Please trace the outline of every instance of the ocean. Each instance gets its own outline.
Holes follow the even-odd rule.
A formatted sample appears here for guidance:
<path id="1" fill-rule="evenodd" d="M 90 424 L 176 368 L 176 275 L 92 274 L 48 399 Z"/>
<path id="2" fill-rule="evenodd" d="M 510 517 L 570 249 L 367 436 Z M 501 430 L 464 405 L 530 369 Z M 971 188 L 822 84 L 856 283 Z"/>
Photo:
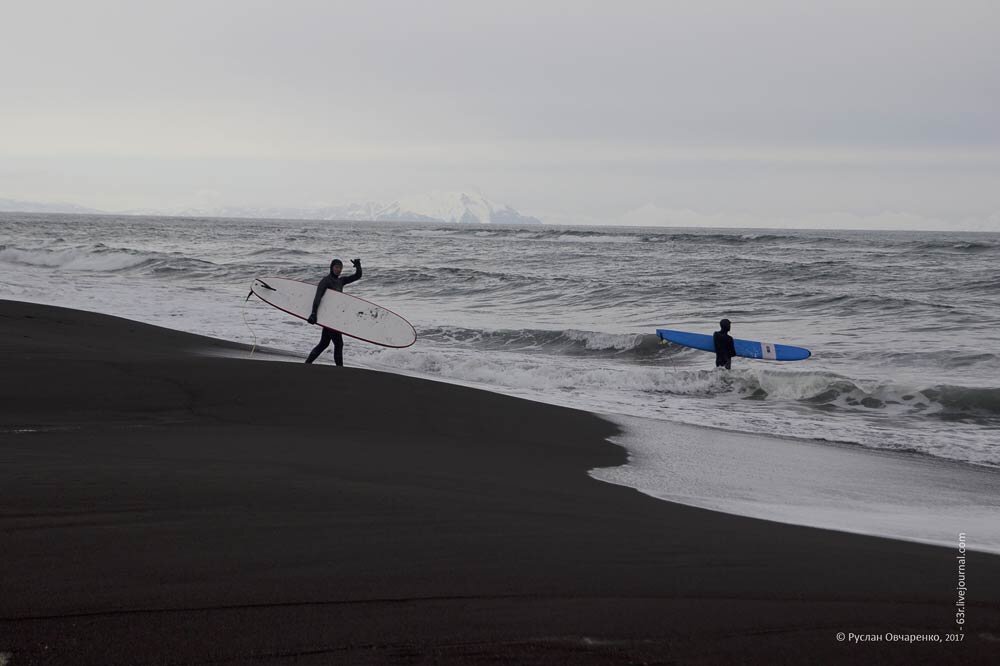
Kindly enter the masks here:
<path id="1" fill-rule="evenodd" d="M 347 338 L 346 364 L 444 380 L 643 422 L 679 423 L 814 444 L 894 452 L 992 469 L 1000 463 L 1000 234 L 954 233 L 521 226 L 51 215 L 0 213 L 0 297 L 86 309 L 258 346 L 302 359 L 319 339 L 319 330 L 247 296 L 253 277 L 280 276 L 318 282 L 334 257 L 363 259 L 364 277 L 346 291 L 390 308 L 413 322 L 419 339 L 408 349 L 385 349 Z M 714 369 L 714 355 L 658 342 L 656 327 L 712 333 L 723 316 L 733 321 L 733 336 L 809 347 L 814 356 L 804 362 L 782 363 L 736 359 L 731 373 Z"/>
<path id="2" fill-rule="evenodd" d="M 405 315 L 418 330 L 418 344 L 406 350 L 387 350 L 350 340 L 346 353 L 349 364 L 421 374 L 590 410 L 656 418 L 741 431 L 852 443 L 868 447 L 918 452 L 978 464 L 1000 464 L 1000 234 L 560 227 L 509 227 L 376 223 L 22 215 L 0 213 L 0 291 L 4 297 L 88 309 L 211 336 L 274 347 L 304 357 L 318 338 L 318 331 L 252 298 L 241 313 L 252 278 L 269 275 L 319 281 L 332 258 L 362 258 L 366 276 L 347 290 Z M 712 333 L 723 316 L 732 320 L 735 337 L 797 344 L 813 350 L 813 358 L 796 364 L 737 360 L 733 372 L 716 372 L 712 354 L 660 344 L 653 332 L 658 326 Z"/>

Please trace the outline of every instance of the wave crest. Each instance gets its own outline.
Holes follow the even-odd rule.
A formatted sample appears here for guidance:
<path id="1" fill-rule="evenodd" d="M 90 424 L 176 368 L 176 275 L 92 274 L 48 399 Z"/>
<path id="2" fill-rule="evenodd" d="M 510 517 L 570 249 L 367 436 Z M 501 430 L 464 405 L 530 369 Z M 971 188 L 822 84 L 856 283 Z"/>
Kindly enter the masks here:
<path id="1" fill-rule="evenodd" d="M 197 277 L 218 267 L 214 263 L 177 254 L 150 252 L 127 248 L 114 248 L 99 243 L 91 245 L 59 248 L 24 248 L 0 244 L 0 263 L 84 272 L 105 273 L 137 272 L 161 275 L 180 272 L 189 277 Z"/>
<path id="2" fill-rule="evenodd" d="M 457 327 L 438 327 L 420 330 L 421 337 L 441 343 L 450 344 L 457 343 L 482 350 L 500 350 L 524 352 L 542 352 L 551 354 L 578 355 L 592 353 L 599 355 L 611 355 L 632 354 L 638 356 L 653 356 L 676 353 L 676 349 L 660 345 L 658 337 L 653 334 L 625 333 L 609 333 L 574 329 L 556 330 L 534 329 L 473 329 Z"/>

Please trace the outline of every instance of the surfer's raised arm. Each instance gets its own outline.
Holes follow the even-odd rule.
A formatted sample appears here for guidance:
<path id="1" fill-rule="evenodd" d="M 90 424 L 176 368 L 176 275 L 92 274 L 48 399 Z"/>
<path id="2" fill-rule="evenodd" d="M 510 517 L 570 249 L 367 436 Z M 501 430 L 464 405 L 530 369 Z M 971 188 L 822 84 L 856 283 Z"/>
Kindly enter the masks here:
<path id="1" fill-rule="evenodd" d="M 342 278 L 342 284 L 345 285 L 354 282 L 362 277 L 362 268 L 360 259 L 353 259 L 351 262 L 355 269 L 355 272 L 350 276 Z"/>

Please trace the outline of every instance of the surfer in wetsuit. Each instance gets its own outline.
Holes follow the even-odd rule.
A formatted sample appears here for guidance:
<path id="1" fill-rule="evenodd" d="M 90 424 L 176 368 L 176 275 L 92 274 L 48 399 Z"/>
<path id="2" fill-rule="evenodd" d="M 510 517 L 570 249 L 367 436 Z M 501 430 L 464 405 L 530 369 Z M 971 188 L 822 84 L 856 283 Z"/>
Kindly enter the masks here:
<path id="1" fill-rule="evenodd" d="M 329 288 L 342 293 L 344 286 L 362 278 L 362 269 L 360 259 L 351 260 L 356 272 L 349 276 L 341 277 L 343 262 L 339 259 L 334 259 L 330 266 L 330 273 L 322 279 L 318 285 L 312 308 L 312 312 L 307 321 L 311 324 L 317 324 L 317 312 L 322 299 Z M 321 340 L 308 356 L 306 363 L 311 364 L 329 345 L 332 340 L 334 344 L 334 359 L 337 366 L 343 366 L 343 335 L 339 332 L 323 327 Z"/>
<path id="2" fill-rule="evenodd" d="M 731 323 L 727 318 L 720 321 L 720 331 L 713 333 L 713 339 L 716 355 L 716 367 L 723 367 L 728 370 L 731 369 L 731 359 L 736 356 L 734 340 L 729 334 Z"/>

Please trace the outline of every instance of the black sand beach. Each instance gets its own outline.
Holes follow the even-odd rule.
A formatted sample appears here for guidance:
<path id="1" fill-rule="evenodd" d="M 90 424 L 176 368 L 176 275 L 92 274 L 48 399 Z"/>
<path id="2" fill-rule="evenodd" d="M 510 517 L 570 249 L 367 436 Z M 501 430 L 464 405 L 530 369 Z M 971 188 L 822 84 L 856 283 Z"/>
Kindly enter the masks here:
<path id="1" fill-rule="evenodd" d="M 210 353 L 240 347 L 120 319 L 53 307 L 0 300 L 0 531 L 0 662 L 12 664 L 255 663 L 874 663 L 891 664 L 996 663 L 1000 656 L 1000 557 L 969 552 L 967 621 L 962 642 L 934 644 L 887 641 L 885 634 L 956 634 L 956 550 L 747 519 L 676 505 L 589 478 L 587 470 L 625 462 L 625 451 L 605 441 L 615 427 L 593 415 L 441 383 L 351 368 L 243 360 Z M 881 635 L 883 641 L 865 644 L 837 641 L 837 632 Z"/>

